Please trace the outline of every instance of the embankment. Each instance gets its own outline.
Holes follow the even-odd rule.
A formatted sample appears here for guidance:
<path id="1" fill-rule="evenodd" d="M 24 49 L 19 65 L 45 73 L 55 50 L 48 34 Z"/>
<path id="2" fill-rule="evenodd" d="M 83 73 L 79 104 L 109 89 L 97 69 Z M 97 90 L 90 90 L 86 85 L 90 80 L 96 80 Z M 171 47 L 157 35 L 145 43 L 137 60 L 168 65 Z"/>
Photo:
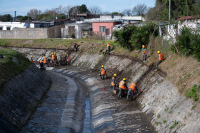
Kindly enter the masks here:
<path id="1" fill-rule="evenodd" d="M 16 75 L 7 82 L 5 83 L 1 86 L 0 95 L 0 131 L 2 133 L 14 133 L 18 132 L 21 128 L 27 121 L 31 114 L 34 110 L 45 92 L 47 91 L 49 86 L 50 86 L 50 79 L 45 73 L 40 71 L 34 64 L 32 64 L 26 69 L 21 73 Z M 7 69 L 1 68 L 1 74 L 4 74 L 8 75 L 14 71 L 11 69 L 9 71 L 9 66 L 7 66 Z M 22 70 L 17 67 L 19 65 L 24 65 L 19 63 L 21 61 L 16 59 L 18 58 L 14 58 L 15 63 L 14 64 L 14 68 L 15 66 L 17 70 Z M 8 54 L 4 54 L 5 59 L 1 59 L 1 67 L 3 67 L 3 63 L 7 60 L 8 60 Z M 3 78 L 1 75 L 1 79 L 4 80 Z"/>
<path id="2" fill-rule="evenodd" d="M 107 68 L 108 77 L 110 77 L 115 73 L 117 73 L 120 80 L 125 77 L 128 79 L 128 85 L 133 82 L 138 81 L 138 88 L 144 91 L 137 100 L 141 107 L 143 112 L 151 119 L 151 123 L 159 133 L 167 132 L 193 132 L 195 133 L 200 132 L 198 126 L 200 122 L 199 102 L 195 102 L 191 99 L 186 99 L 185 95 L 180 94 L 177 87 L 169 82 L 161 72 L 154 72 L 152 68 L 147 66 L 141 62 L 137 61 L 132 58 L 120 56 L 111 55 L 109 56 L 105 55 L 93 54 L 83 54 L 78 52 L 76 53 L 72 53 L 70 54 L 72 66 L 79 67 L 87 69 L 91 69 L 98 74 L 100 68 L 102 64 Z M 43 54 L 47 56 L 50 51 L 45 51 L 38 54 L 36 60 L 42 57 Z M 20 49 L 20 51 L 26 53 L 28 57 L 31 55 L 26 52 L 26 49 Z M 66 53 L 63 54 L 58 51 L 56 52 L 64 56 Z M 195 105 L 195 108 L 192 107 Z"/>

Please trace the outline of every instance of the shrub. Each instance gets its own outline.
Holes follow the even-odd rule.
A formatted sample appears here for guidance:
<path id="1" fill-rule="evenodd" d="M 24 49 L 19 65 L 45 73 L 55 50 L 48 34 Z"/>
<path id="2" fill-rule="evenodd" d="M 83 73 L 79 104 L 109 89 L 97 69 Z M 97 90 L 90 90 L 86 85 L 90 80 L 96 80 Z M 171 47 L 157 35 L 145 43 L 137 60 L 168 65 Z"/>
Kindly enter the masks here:
<path id="1" fill-rule="evenodd" d="M 197 93 L 200 88 L 200 86 L 198 86 L 198 89 L 196 84 L 194 85 L 193 86 L 190 90 L 191 91 L 186 92 L 185 96 L 188 98 L 193 98 L 194 101 L 198 101 L 198 98 Z"/>
<path id="2" fill-rule="evenodd" d="M 70 38 L 74 38 L 73 39 L 76 37 L 74 36 L 76 35 L 72 34 L 71 33 Z"/>

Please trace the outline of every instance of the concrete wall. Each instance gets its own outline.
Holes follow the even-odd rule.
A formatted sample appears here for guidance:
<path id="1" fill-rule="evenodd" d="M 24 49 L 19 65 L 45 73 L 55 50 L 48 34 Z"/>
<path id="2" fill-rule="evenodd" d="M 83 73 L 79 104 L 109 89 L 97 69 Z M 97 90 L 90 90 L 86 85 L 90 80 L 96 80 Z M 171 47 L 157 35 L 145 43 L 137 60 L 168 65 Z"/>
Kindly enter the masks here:
<path id="1" fill-rule="evenodd" d="M 35 65 L 32 65 L 22 73 L 20 75 L 16 76 L 8 82 L 2 86 L 0 94 L 0 103 L 1 107 L 0 114 L 0 132 L 3 133 L 7 133 L 7 132 L 11 133 L 15 133 L 25 124 L 32 112 L 35 108 L 37 106 L 37 102 L 41 99 L 43 94 L 48 88 L 50 83 L 50 79 L 45 73 L 40 71 Z"/>
<path id="2" fill-rule="evenodd" d="M 197 30 L 197 22 L 199 24 L 200 23 L 200 19 L 196 20 L 186 20 L 183 22 L 179 21 L 178 26 L 178 34 L 181 34 L 181 29 L 185 26 L 194 30 Z M 199 32 L 200 32 L 200 31 L 199 30 Z"/>
<path id="3" fill-rule="evenodd" d="M 199 126 L 200 120 L 199 102 L 195 102 L 191 99 L 186 99 L 185 95 L 181 95 L 178 90 L 174 85 L 170 83 L 163 77 L 157 72 L 154 72 L 153 69 L 149 68 L 144 64 L 131 59 L 118 56 L 105 56 L 96 54 L 92 55 L 81 54 L 76 52 L 77 53 L 71 53 L 70 56 L 72 60 L 72 65 L 89 69 L 95 69 L 100 70 L 101 65 L 103 64 L 107 70 L 107 74 L 111 75 L 116 72 L 120 78 L 127 78 L 127 83 L 128 87 L 132 82 L 138 82 L 138 88 L 144 91 L 142 95 L 137 99 L 142 108 L 142 112 L 146 113 L 146 114 L 151 120 L 152 125 L 153 125 L 158 133 L 164 133 L 164 132 L 168 133 L 172 132 L 189 133 L 196 133 L 200 132 Z M 175 121 L 179 123 L 173 128 L 169 127 L 173 126 Z M 193 109 L 192 108 L 193 106 L 197 106 Z"/>
<path id="4" fill-rule="evenodd" d="M 10 31 L 6 30 L 8 31 L 0 31 L 0 38 L 11 39 L 41 39 L 48 38 L 47 31 L 49 30 L 46 28 L 27 28 L 25 29 L 14 29 Z"/>

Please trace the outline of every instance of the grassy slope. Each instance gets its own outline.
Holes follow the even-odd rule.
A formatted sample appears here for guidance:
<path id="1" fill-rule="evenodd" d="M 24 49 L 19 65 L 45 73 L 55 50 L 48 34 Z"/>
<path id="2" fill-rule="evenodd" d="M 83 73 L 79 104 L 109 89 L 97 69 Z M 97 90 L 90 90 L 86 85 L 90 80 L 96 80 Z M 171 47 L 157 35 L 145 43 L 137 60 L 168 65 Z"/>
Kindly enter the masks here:
<path id="1" fill-rule="evenodd" d="M 158 59 L 156 51 L 160 49 L 166 59 L 166 60 L 160 64 L 159 68 L 165 73 L 167 74 L 166 79 L 177 87 L 181 93 L 186 94 L 184 93 L 190 90 L 194 84 L 200 85 L 199 84 L 200 68 L 200 63 L 196 60 L 191 57 L 186 58 L 176 54 L 172 53 L 171 51 L 162 49 L 161 43 L 159 39 L 150 41 L 151 45 L 149 43 L 149 47 L 153 45 L 153 50 L 150 51 L 150 49 L 148 46 L 148 56 L 149 56 L 146 62 L 148 66 L 156 64 Z M 96 53 L 101 54 L 106 48 L 106 42 L 108 41 L 98 40 L 89 40 L 85 39 L 73 40 L 68 40 L 56 39 L 52 41 L 49 39 L 26 40 L 15 39 L 0 39 L 0 45 L 15 46 L 24 47 L 43 48 L 72 49 L 73 47 L 73 42 L 77 42 L 80 46 L 79 49 L 80 51 L 85 53 L 94 54 Z M 142 60 L 142 53 L 139 51 L 130 51 L 121 47 L 115 46 L 115 48 L 112 52 L 116 55 L 120 55 L 129 56 L 136 58 L 138 58 Z M 113 41 L 109 41 L 111 44 L 111 49 L 112 49 L 115 43 Z M 188 85 L 184 85 L 185 82 Z"/>
<path id="2" fill-rule="evenodd" d="M 18 52 L 7 48 L 0 48 L 0 55 L 1 53 L 4 57 L 5 58 L 0 58 L 0 87 L 1 89 L 2 85 L 11 79 L 15 76 L 21 73 L 22 72 L 31 65 L 31 63 L 26 57 L 22 55 Z M 12 61 L 13 57 L 17 58 L 19 62 L 19 64 L 16 64 L 16 63 Z"/>

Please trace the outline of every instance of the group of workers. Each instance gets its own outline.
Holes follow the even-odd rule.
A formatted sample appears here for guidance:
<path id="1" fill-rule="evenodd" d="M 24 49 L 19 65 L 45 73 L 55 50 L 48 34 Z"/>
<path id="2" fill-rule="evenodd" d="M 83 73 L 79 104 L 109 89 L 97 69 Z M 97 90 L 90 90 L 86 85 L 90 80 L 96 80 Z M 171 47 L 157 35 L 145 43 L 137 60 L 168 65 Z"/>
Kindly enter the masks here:
<path id="1" fill-rule="evenodd" d="M 137 82 L 130 83 L 132 84 L 128 87 L 127 88 L 126 82 L 126 78 L 123 78 L 123 80 L 119 82 L 119 88 L 118 99 L 120 99 L 123 94 L 124 96 L 126 90 L 128 92 L 127 95 L 127 101 L 129 97 L 130 95 L 132 99 L 133 99 L 134 94 L 138 92 L 138 89 L 136 84 Z M 143 61 L 145 64 L 147 57 L 147 49 L 143 44 L 142 46 L 142 50 L 141 48 Z M 164 57 L 162 53 L 159 51 L 157 51 L 159 60 L 158 61 L 156 65 L 156 67 L 155 71 L 159 70 L 158 69 L 158 65 L 162 62 Z M 117 79 L 117 74 L 114 74 L 113 78 L 112 76 L 111 86 L 113 86 L 113 90 L 116 90 L 117 84 L 116 77 Z M 101 77 L 105 75 L 106 75 L 106 70 L 102 64 L 102 66 L 100 71 L 100 75 Z M 108 42 L 107 46 L 108 50 L 108 54 L 110 51 L 110 45 Z"/>

